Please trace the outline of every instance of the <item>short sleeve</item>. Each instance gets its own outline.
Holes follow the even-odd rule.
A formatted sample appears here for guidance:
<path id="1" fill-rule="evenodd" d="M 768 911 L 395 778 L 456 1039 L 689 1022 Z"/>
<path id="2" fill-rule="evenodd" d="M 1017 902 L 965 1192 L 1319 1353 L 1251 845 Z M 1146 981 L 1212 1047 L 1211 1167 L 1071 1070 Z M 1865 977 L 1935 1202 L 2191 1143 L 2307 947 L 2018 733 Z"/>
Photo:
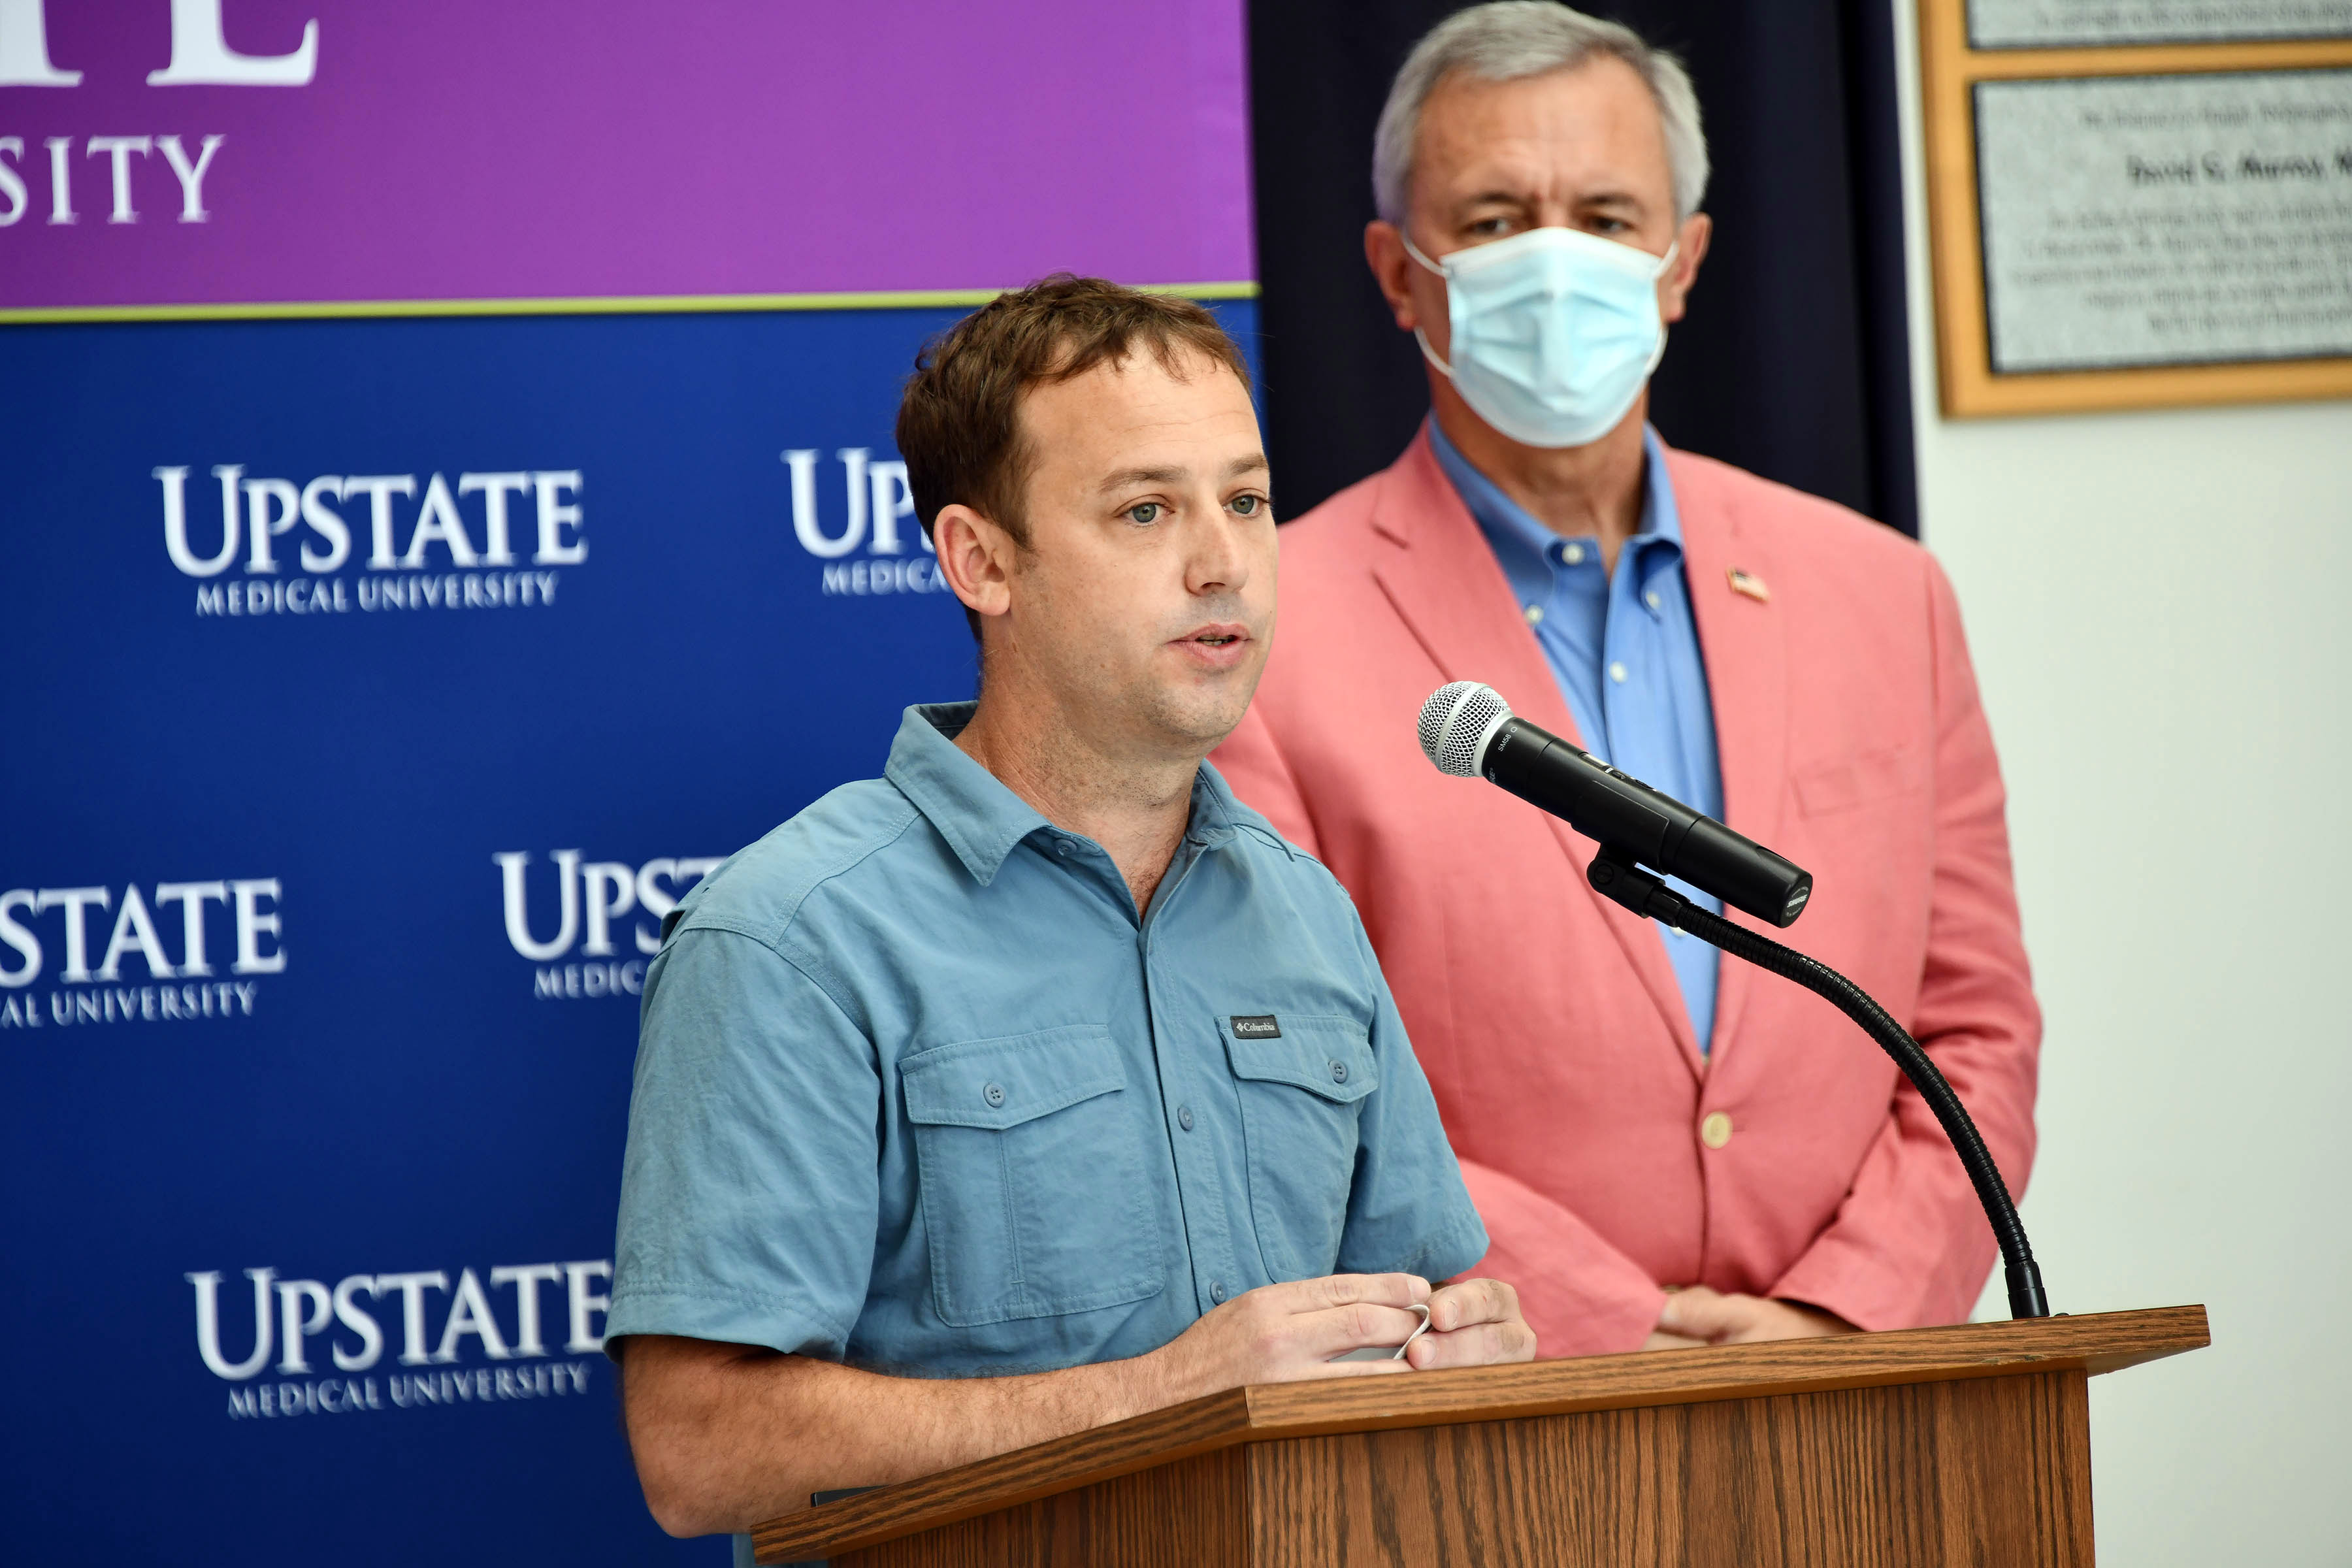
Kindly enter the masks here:
<path id="1" fill-rule="evenodd" d="M 866 1295 L 877 1221 L 877 1145 L 880 1092 L 875 1047 L 835 1002 L 797 967 L 760 942 L 730 931 L 689 928 L 674 938 L 648 972 L 628 1126 L 607 1339 L 657 1332 L 839 1360 Z"/>
<path id="2" fill-rule="evenodd" d="M 1368 1100 L 1360 1126 L 1358 1159 L 1338 1261 L 1340 1272 L 1411 1272 L 1433 1280 L 1456 1277 L 1472 1268 L 1488 1251 L 1489 1238 L 1468 1194 L 1439 1116 L 1431 1088 L 1415 1058 L 1402 1021 L 1366 937 L 1351 909 L 1349 916 L 1377 999 L 1370 1042 L 1380 1070 L 1380 1087 Z"/>

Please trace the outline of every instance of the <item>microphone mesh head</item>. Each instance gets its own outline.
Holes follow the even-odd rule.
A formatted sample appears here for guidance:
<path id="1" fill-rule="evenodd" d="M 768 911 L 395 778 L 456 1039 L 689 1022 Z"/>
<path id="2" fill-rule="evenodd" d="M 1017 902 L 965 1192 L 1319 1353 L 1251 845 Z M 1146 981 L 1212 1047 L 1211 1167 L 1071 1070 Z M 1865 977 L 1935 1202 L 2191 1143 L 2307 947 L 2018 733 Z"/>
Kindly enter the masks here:
<path id="1" fill-rule="evenodd" d="M 1419 716 L 1418 733 L 1422 750 L 1441 772 L 1459 777 L 1478 777 L 1480 758 L 1485 741 L 1500 721 L 1510 717 L 1508 707 L 1492 688 L 1479 682 L 1459 681 L 1443 686 L 1427 700 Z"/>

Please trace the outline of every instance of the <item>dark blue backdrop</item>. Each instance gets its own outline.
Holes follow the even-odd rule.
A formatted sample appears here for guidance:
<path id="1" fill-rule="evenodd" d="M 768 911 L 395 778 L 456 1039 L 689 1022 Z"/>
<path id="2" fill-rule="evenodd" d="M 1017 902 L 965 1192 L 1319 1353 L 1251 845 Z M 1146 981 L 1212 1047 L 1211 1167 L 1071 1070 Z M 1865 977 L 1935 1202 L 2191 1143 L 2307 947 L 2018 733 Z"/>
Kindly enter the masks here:
<path id="1" fill-rule="evenodd" d="M 0 705 L 0 1180 L 9 1195 L 0 1334 L 16 1353 L 0 1458 L 13 1482 L 0 1550 L 11 1561 L 348 1562 L 721 1560 L 724 1542 L 667 1543 L 646 1518 L 630 1471 L 600 1334 L 647 910 L 691 881 L 689 860 L 726 855 L 841 781 L 877 773 L 904 704 L 970 694 L 974 663 L 961 614 L 932 577 L 910 517 L 878 533 L 874 506 L 903 502 L 887 472 L 864 474 L 865 535 L 846 549 L 854 466 L 888 462 L 897 390 L 918 342 L 956 311 L 9 328 L 0 338 L 0 596 L 7 650 Z M 184 468 L 184 558 L 201 564 L 223 545 L 220 466 L 235 466 L 239 510 L 283 524 L 258 571 L 249 526 L 217 575 L 190 575 L 166 548 L 168 471 Z M 218 1275 L 215 1361 L 238 1373 L 258 1349 L 251 1270 L 269 1269 L 271 1355 L 242 1377 L 208 1369 L 196 1331 L 203 1275 Z M 492 556 L 491 496 L 462 476 L 504 473 L 509 561 Z M 368 477 L 387 505 L 393 565 L 377 569 Z M 510 932 L 501 856 L 520 856 L 522 931 Z M 816 515 L 794 520 L 791 451 L 801 452 Z M 1254 306 L 1216 307 L 1254 349 Z M 529 1353 L 524 1295 L 538 1302 L 540 1354 Z M 186 946 L 191 907 L 203 931 L 203 970 Z M 286 1321 L 324 1323 L 289 1351 Z"/>

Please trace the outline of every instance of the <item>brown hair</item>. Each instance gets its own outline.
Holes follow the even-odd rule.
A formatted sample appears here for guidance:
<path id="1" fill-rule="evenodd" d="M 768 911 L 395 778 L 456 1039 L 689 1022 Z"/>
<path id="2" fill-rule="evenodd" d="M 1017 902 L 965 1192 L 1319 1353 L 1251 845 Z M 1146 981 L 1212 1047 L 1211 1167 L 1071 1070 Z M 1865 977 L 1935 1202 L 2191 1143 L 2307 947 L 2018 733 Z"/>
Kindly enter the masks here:
<path id="1" fill-rule="evenodd" d="M 1024 492 L 1034 457 L 1023 439 L 1017 416 L 1020 397 L 1031 386 L 1073 379 L 1105 363 L 1118 364 L 1144 346 L 1172 373 L 1187 350 L 1231 371 L 1247 388 L 1250 377 L 1240 351 L 1210 312 L 1192 301 L 1064 273 L 1001 295 L 923 346 L 903 395 L 895 432 L 919 521 L 928 538 L 943 507 L 963 504 L 1002 527 L 1025 546 Z"/>

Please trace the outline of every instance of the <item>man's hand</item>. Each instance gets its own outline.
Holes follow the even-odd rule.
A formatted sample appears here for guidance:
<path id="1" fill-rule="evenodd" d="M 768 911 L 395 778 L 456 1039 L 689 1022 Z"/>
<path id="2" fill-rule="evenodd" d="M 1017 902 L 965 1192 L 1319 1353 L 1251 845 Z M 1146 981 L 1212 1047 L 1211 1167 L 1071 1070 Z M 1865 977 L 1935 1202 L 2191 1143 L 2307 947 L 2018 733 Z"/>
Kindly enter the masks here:
<path id="1" fill-rule="evenodd" d="M 1333 1358 L 1360 1348 L 1402 1345 L 1421 1321 L 1410 1306 L 1431 1302 L 1434 1334 L 1434 1301 L 1428 1280 L 1406 1274 L 1331 1276 L 1259 1287 L 1216 1307 L 1148 1360 L 1160 1360 L 1171 1404 L 1241 1385 L 1331 1376 L 1381 1375 L 1413 1370 L 1409 1363 L 1388 1361 L 1333 1362 Z"/>
<path id="2" fill-rule="evenodd" d="M 1406 1363 L 1419 1370 L 1528 1362 L 1535 1358 L 1537 1337 L 1521 1314 L 1515 1287 L 1496 1279 L 1472 1279 L 1442 1285 L 1430 1296 L 1430 1331 L 1410 1345 Z"/>
<path id="3" fill-rule="evenodd" d="M 1700 1285 L 1670 1293 L 1645 1349 L 1680 1348 L 1696 1344 L 1723 1345 L 1858 1332 L 1855 1326 L 1826 1311 L 1801 1304 L 1737 1293 L 1724 1294 Z"/>

